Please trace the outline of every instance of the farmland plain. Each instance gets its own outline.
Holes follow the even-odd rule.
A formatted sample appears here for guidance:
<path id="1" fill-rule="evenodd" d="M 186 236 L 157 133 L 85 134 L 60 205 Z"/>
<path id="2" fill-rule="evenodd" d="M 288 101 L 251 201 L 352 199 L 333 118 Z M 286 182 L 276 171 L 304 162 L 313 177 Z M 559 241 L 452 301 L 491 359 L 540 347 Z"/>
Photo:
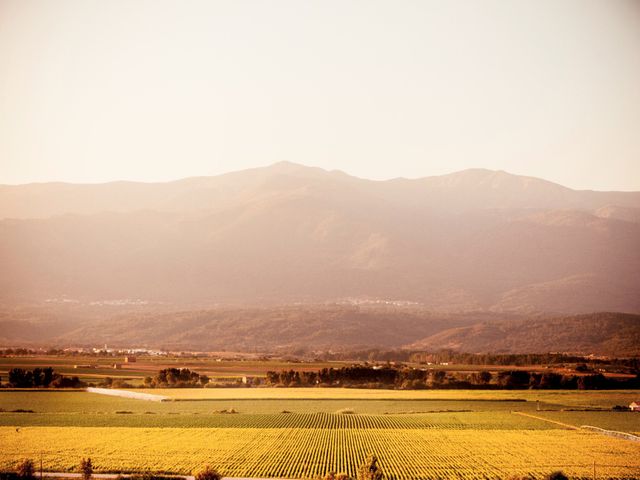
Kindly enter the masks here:
<path id="1" fill-rule="evenodd" d="M 297 361 L 256 359 L 251 356 L 240 358 L 185 357 L 141 356 L 133 363 L 126 362 L 124 356 L 99 355 L 56 356 L 52 355 L 34 355 L 30 356 L 0 356 L 0 377 L 6 378 L 9 370 L 15 368 L 32 369 L 38 367 L 53 367 L 55 371 L 66 376 L 77 376 L 85 382 L 100 382 L 108 377 L 126 382 L 134 386 L 142 386 L 145 377 L 155 375 L 158 370 L 165 368 L 188 368 L 207 375 L 213 380 L 230 382 L 239 381 L 243 376 L 264 377 L 269 370 L 278 371 L 288 369 L 311 371 L 332 367 L 337 368 L 351 364 L 346 362 L 333 362 L 311 361 L 302 363 Z"/>
<path id="2" fill-rule="evenodd" d="M 0 470 L 10 470 L 23 457 L 42 458 L 45 470 L 70 471 L 82 456 L 91 456 L 97 471 L 112 472 L 153 471 L 184 474 L 210 463 L 229 476 L 307 478 L 333 471 L 353 473 L 369 452 L 377 455 L 388 479 L 467 478 L 507 478 L 514 475 L 532 474 L 538 478 L 558 468 L 575 477 L 592 478 L 595 463 L 597 478 L 631 478 L 640 476 L 640 444 L 570 427 L 585 424 L 640 432 L 640 415 L 629 412 L 593 411 L 560 411 L 580 405 L 605 408 L 636 396 L 638 392 L 444 391 L 404 391 L 340 389 L 208 388 L 152 391 L 176 397 L 175 401 L 149 402 L 76 391 L 0 391 Z M 518 411 L 541 418 L 534 418 L 512 413 Z M 543 419 L 567 423 L 563 426 Z M 23 414 L 12 410 L 33 410 Z"/>

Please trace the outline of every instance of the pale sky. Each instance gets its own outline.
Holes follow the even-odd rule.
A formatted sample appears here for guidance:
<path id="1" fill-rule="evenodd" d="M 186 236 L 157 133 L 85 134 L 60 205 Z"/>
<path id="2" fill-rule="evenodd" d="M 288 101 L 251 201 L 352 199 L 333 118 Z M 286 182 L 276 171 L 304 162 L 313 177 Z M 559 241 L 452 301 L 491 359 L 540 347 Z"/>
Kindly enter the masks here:
<path id="1" fill-rule="evenodd" d="M 212 175 L 286 160 L 374 179 L 436 175 L 476 166 L 545 178 L 574 188 L 609 190 L 640 190 L 640 2 L 635 0 L 554 0 L 382 1 L 366 0 L 270 1 L 0 0 L 0 184 L 42 181 L 99 182 L 115 180 L 161 181 L 199 175 Z"/>

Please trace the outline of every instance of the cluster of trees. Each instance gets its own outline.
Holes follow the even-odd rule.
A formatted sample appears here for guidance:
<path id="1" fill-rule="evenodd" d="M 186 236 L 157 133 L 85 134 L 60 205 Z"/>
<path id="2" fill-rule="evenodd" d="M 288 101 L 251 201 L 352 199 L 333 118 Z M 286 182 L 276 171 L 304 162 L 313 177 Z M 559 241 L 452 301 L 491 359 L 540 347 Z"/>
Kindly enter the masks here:
<path id="1" fill-rule="evenodd" d="M 511 365 L 515 366 L 538 365 L 553 365 L 571 363 L 585 362 L 587 359 L 581 356 L 569 355 L 558 353 L 526 354 L 479 354 L 456 352 L 449 350 L 444 350 L 436 353 L 413 352 L 410 357 L 412 362 L 421 363 L 451 363 L 467 365 L 499 365 L 504 366 Z"/>
<path id="2" fill-rule="evenodd" d="M 88 351 L 84 349 L 80 349 L 76 350 L 55 348 L 43 349 L 13 348 L 8 348 L 4 349 L 0 349 L 0 356 L 40 356 L 44 355 L 51 356 L 80 357 L 111 357 L 116 358 L 128 354 L 128 350 L 113 350 L 107 351 L 103 350 L 95 351 Z M 178 353 L 176 356 L 180 356 Z"/>
<path id="3" fill-rule="evenodd" d="M 154 388 L 155 387 L 160 387 L 164 388 L 169 387 L 183 388 L 192 387 L 202 387 L 209 383 L 209 377 L 190 370 L 187 368 L 168 368 L 159 371 L 154 377 L 145 377 L 144 382 L 145 386 Z"/>
<path id="4" fill-rule="evenodd" d="M 33 460 L 26 458 L 18 466 L 14 474 L 3 475 L 4 478 L 8 480 L 36 480 L 36 468 Z M 81 473 L 83 480 L 91 480 L 93 473 L 93 466 L 90 458 L 82 458 L 79 467 L 79 472 Z"/>
<path id="5" fill-rule="evenodd" d="M 357 350 L 345 349 L 336 351 L 320 352 L 315 352 L 313 358 L 315 361 L 348 361 L 383 362 L 409 362 L 411 359 L 412 351 L 401 349 L 390 349 L 370 348 Z M 291 352 L 295 357 L 297 352 Z"/>
<path id="6" fill-rule="evenodd" d="M 40 355 L 50 355 L 54 356 L 61 355 L 71 355 L 80 354 L 84 356 L 92 355 L 94 352 L 77 352 L 54 348 L 46 349 L 48 350 L 40 349 L 16 348 L 8 348 L 4 349 L 0 349 L 0 356 L 12 355 L 15 356 Z"/>
<path id="7" fill-rule="evenodd" d="M 425 363 L 451 363 L 469 365 L 512 365 L 516 366 L 535 365 L 544 365 L 593 361 L 582 356 L 570 355 L 559 353 L 527 354 L 481 354 L 458 352 L 451 350 L 443 350 L 436 352 L 413 351 L 402 349 L 398 350 L 392 349 L 382 349 L 372 348 L 370 349 L 324 353 L 319 356 L 321 360 L 335 360 L 381 362 L 402 362 Z M 611 360 L 599 359 L 598 362 L 608 362 Z"/>
<path id="8" fill-rule="evenodd" d="M 270 371 L 267 372 L 267 383 L 272 385 L 291 386 L 313 386 L 317 385 L 332 386 L 358 384 L 382 384 L 386 385 L 393 384 L 397 381 L 398 370 L 391 367 L 350 366 L 337 369 L 333 368 L 324 368 L 318 371 L 307 371 L 285 370 L 280 372 Z"/>
<path id="9" fill-rule="evenodd" d="M 0 349 L 0 355 L 28 355 L 38 353 L 34 350 L 23 348 L 8 348 L 6 349 Z"/>
<path id="10" fill-rule="evenodd" d="M 640 388 L 640 376 L 623 380 L 615 379 L 599 374 L 578 376 L 574 375 L 563 375 L 553 372 L 540 373 L 523 370 L 501 371 L 497 373 L 482 371 L 471 373 L 455 372 L 433 369 L 423 369 L 387 366 L 383 367 L 359 366 L 337 368 L 327 368 L 317 371 L 305 371 L 287 370 L 279 372 L 267 371 L 267 383 L 278 386 L 351 386 L 373 388 L 415 389 L 434 388 L 454 388 L 467 389 L 471 388 L 536 389 L 629 389 Z"/>
<path id="11" fill-rule="evenodd" d="M 511 365 L 516 366 L 539 365 L 561 365 L 582 363 L 594 366 L 609 366 L 623 368 L 627 371 L 640 372 L 640 357 L 622 358 L 596 358 L 558 353 L 520 354 L 483 354 L 459 352 L 451 350 L 443 350 L 436 352 L 432 352 L 401 350 L 389 350 L 373 348 L 361 350 L 350 350 L 317 354 L 315 360 L 322 360 L 380 362 L 404 362 L 441 364 L 445 363 L 463 365 L 495 365 L 506 366 Z"/>
<path id="12" fill-rule="evenodd" d="M 578 364 L 595 366 L 608 366 L 634 372 L 640 372 L 640 357 L 622 358 L 595 358 L 557 353 L 527 354 L 479 354 L 455 352 L 450 350 L 444 350 L 436 353 L 414 352 L 410 355 L 410 361 L 418 363 L 450 363 L 466 365 L 499 365 L 503 366 L 554 365 Z"/>
<path id="13" fill-rule="evenodd" d="M 46 388 L 50 387 L 57 388 L 78 388 L 86 386 L 77 376 L 71 377 L 65 377 L 55 372 L 51 366 L 45 368 L 35 368 L 32 370 L 27 370 L 20 368 L 12 368 L 8 373 L 8 384 L 5 386 L 16 388 Z"/>

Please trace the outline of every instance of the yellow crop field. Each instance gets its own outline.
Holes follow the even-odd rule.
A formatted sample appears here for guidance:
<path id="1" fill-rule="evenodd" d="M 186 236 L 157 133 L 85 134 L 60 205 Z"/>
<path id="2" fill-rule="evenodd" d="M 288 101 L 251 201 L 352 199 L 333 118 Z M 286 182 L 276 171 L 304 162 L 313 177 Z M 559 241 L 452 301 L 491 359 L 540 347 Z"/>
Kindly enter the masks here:
<path id="1" fill-rule="evenodd" d="M 150 470 L 177 473 L 188 473 L 207 464 L 214 465 L 228 476 L 299 478 L 317 475 L 333 470 L 354 473 L 358 465 L 368 453 L 374 452 L 380 457 L 380 464 L 390 479 L 463 478 L 505 478 L 512 475 L 529 473 L 540 476 L 558 468 L 575 477 L 591 477 L 595 460 L 598 478 L 627 478 L 640 476 L 640 444 L 582 431 L 568 430 L 490 430 L 412 429 L 301 429 L 261 428 L 209 429 L 161 428 L 25 427 L 18 430 L 12 427 L 0 427 L 0 469 L 11 469 L 17 460 L 25 457 L 38 458 L 43 451 L 44 469 L 61 471 L 73 469 L 81 456 L 91 456 L 96 469 L 102 471 L 139 471 Z"/>
<path id="2" fill-rule="evenodd" d="M 33 458 L 38 464 L 41 452 L 45 471 L 68 471 L 75 468 L 82 457 L 91 456 L 97 472 L 143 472 L 187 474 L 209 464 L 228 476 L 308 479 L 334 470 L 353 474 L 369 453 L 378 456 L 387 480 L 452 479 L 506 479 L 515 475 L 532 475 L 538 478 L 558 469 L 575 478 L 593 478 L 595 462 L 596 478 L 640 478 L 640 443 L 613 437 L 578 427 L 583 424 L 629 432 L 639 430 L 640 415 L 603 408 L 636 392 L 450 391 L 396 391 L 340 389 L 195 389 L 153 390 L 154 393 L 175 395 L 179 401 L 153 402 L 82 392 L 42 391 L 0 391 L 0 471 L 13 470 L 21 458 Z M 574 404 L 600 405 L 598 410 L 573 410 Z"/>
<path id="3" fill-rule="evenodd" d="M 163 395 L 177 400 L 254 399 L 358 399 L 379 400 L 383 399 L 396 400 L 501 400 L 524 399 L 528 401 L 541 401 L 566 405 L 585 406 L 604 406 L 608 407 L 619 404 L 626 405 L 637 400 L 638 390 L 585 391 L 575 390 L 399 390 L 336 388 L 215 388 L 173 389 L 130 389 L 133 391 Z"/>
<path id="4" fill-rule="evenodd" d="M 129 389 L 133 392 L 151 393 L 182 400 L 229 399 L 338 399 L 367 399 L 371 400 L 390 399 L 396 400 L 443 399 L 460 399 L 497 400 L 519 398 L 526 398 L 528 391 L 468 390 L 395 390 L 373 389 L 337 388 L 266 388 L 224 388 L 148 389 Z"/>

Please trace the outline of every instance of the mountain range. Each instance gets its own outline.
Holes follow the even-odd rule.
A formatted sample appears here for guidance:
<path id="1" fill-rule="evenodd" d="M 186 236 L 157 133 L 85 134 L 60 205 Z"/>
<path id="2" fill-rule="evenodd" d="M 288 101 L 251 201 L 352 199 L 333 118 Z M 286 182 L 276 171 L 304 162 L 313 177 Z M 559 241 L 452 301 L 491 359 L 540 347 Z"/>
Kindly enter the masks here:
<path id="1" fill-rule="evenodd" d="M 640 192 L 604 192 L 573 190 L 544 180 L 477 168 L 435 177 L 378 181 L 360 179 L 343 173 L 283 162 L 269 166 L 211 177 L 190 178 L 166 183 L 119 182 L 87 185 L 56 183 L 0 186 L 0 305 L 7 320 L 18 309 L 66 304 L 91 305 L 91 319 L 102 322 L 114 312 L 108 306 L 100 313 L 99 305 L 121 305 L 161 315 L 167 312 L 290 305 L 383 305 L 388 309 L 409 305 L 431 313 L 423 317 L 450 319 L 452 315 L 496 315 L 496 319 L 554 317 L 605 311 L 640 313 Z M 413 336 L 396 332 L 407 345 L 438 332 L 419 327 Z M 463 326 L 444 322 L 438 328 Z"/>

